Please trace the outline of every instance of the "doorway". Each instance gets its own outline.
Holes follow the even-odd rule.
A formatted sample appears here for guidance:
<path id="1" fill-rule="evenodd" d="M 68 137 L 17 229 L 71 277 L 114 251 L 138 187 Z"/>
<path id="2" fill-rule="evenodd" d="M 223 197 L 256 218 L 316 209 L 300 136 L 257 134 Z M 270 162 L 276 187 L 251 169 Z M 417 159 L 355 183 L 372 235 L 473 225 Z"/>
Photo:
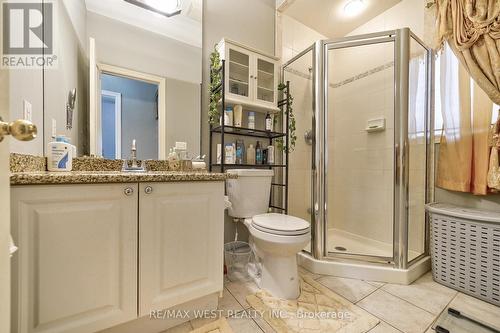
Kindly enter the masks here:
<path id="1" fill-rule="evenodd" d="M 95 70 L 91 71 L 90 82 L 90 154 L 111 159 L 122 158 L 129 158 L 132 141 L 136 140 L 138 159 L 166 159 L 166 82 L 165 78 L 120 67 L 101 63 L 95 65 Z"/>
<path id="2" fill-rule="evenodd" d="M 108 74 L 101 74 L 101 115 L 102 139 L 101 152 L 103 157 L 111 159 L 125 159 L 129 157 L 133 139 L 137 146 L 137 159 L 158 159 L 158 132 L 159 128 L 158 119 L 158 84 L 150 83 L 135 79 Z"/>

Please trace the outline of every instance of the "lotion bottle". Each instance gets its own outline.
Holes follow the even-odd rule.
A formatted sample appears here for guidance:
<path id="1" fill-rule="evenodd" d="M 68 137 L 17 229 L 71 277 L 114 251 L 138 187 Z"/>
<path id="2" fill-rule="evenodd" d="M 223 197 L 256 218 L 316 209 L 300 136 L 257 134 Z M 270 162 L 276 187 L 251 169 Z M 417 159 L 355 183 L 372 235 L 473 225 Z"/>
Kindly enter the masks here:
<path id="1" fill-rule="evenodd" d="M 48 143 L 47 150 L 47 167 L 48 171 L 52 171 L 56 172 L 63 171 L 72 171 L 72 160 L 76 151 L 76 147 L 70 144 L 67 139 L 63 136 L 57 136 L 55 141 Z"/>

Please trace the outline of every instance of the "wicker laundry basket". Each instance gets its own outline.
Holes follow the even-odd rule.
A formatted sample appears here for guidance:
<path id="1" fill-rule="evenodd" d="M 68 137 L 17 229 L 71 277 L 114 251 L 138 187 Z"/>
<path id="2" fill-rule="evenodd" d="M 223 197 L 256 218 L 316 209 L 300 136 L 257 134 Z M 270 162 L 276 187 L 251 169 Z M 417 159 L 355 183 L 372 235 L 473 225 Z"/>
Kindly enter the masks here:
<path id="1" fill-rule="evenodd" d="M 500 306 L 500 213 L 459 207 L 451 205 L 435 203 L 426 206 L 430 219 L 430 249 L 432 264 L 432 272 L 434 280 L 442 284 L 491 303 Z"/>

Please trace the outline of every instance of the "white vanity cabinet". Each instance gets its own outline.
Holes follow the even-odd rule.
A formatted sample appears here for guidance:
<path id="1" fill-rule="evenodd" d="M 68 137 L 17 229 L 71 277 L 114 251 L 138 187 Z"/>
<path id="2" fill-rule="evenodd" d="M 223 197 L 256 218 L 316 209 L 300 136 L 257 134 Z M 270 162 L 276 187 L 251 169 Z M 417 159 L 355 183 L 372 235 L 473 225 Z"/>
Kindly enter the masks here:
<path id="1" fill-rule="evenodd" d="M 115 185 L 72 185 L 18 186 L 11 189 L 12 235 L 19 250 L 12 258 L 12 332 L 29 333 L 33 332 L 68 333 L 93 332 L 137 318 L 137 225 L 138 187 L 136 183 Z"/>
<path id="2" fill-rule="evenodd" d="M 225 87 L 226 103 L 231 104 L 241 104 L 250 108 L 257 110 L 274 112 L 279 110 L 277 106 L 278 92 L 277 88 L 279 76 L 279 65 L 278 58 L 271 55 L 267 55 L 259 51 L 227 39 L 222 39 L 217 45 L 217 50 L 221 56 L 225 61 Z"/>
<path id="3" fill-rule="evenodd" d="M 223 289 L 223 247 L 224 181 L 208 182 L 177 182 L 117 184 L 12 186 L 12 233 L 19 250 L 13 257 L 12 332 L 29 333 L 93 333 L 149 315 L 151 310 L 162 310 L 218 292 Z"/>
<path id="4" fill-rule="evenodd" d="M 140 184 L 139 231 L 139 316 L 147 315 L 153 309 L 163 309 L 223 290 L 223 238 L 224 186 L 222 182 L 200 182 L 198 183 L 149 183 Z"/>

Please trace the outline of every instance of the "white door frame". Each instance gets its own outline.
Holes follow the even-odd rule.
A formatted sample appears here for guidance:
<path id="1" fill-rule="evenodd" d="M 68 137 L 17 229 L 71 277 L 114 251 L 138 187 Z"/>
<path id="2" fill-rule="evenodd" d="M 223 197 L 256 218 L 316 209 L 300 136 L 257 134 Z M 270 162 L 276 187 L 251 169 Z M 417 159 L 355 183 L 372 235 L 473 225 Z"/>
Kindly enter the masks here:
<path id="1" fill-rule="evenodd" d="M 114 100 L 115 112 L 115 159 L 121 159 L 121 119 L 122 108 L 121 105 L 122 96 L 121 93 L 105 90 L 101 90 L 101 102 L 104 97 Z M 102 129 L 101 127 L 99 134 L 102 139 Z M 102 107 L 101 110 L 102 113 Z"/>
<path id="2" fill-rule="evenodd" d="M 10 214 L 10 182 L 9 177 L 10 171 L 9 166 L 10 142 L 14 138 L 6 136 L 0 144 L 0 239 L 0 332 L 11 332 L 10 326 L 11 315 L 10 317 L 11 305 L 11 280 L 10 243 L 10 227 L 11 223 Z M 14 121 L 16 119 L 10 119 L 9 108 L 9 92 L 12 89 L 9 84 L 9 70 L 5 69 L 0 69 L 0 85 L 3 89 L 0 89 L 0 116 L 4 122 Z"/>
<path id="3" fill-rule="evenodd" d="M 158 85 L 158 159 L 162 160 L 166 159 L 166 78 L 136 71 L 120 67 L 103 63 L 98 63 L 97 66 L 98 71 L 102 74 L 107 74 L 129 78 Z M 94 144 L 90 146 L 91 154 L 100 156 L 101 152 L 100 147 L 102 147 L 102 138 L 100 130 L 91 131 L 90 142 Z M 96 128 L 97 123 L 100 123 L 101 115 L 100 107 L 91 109 L 90 122 L 90 128 Z M 98 103 L 101 103 L 101 95 L 95 97 Z"/>

